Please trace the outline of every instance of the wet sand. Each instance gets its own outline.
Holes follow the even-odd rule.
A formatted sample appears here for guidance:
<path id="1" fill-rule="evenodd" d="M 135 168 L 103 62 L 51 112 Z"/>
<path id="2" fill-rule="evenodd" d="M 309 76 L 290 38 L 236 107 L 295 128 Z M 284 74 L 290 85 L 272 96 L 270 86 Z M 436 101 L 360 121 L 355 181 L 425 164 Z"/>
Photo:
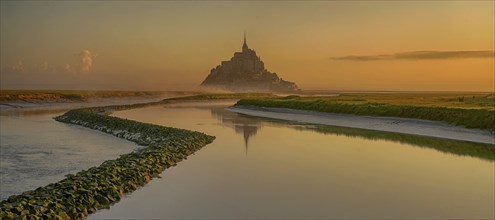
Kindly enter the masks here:
<path id="1" fill-rule="evenodd" d="M 488 131 L 477 129 L 469 129 L 464 127 L 451 125 L 445 122 L 430 121 L 426 120 L 391 117 L 361 116 L 346 114 L 325 113 L 313 111 L 298 110 L 283 108 L 252 107 L 242 106 L 234 106 L 226 109 L 234 112 L 254 116 L 293 121 L 305 123 L 339 126 L 373 130 L 409 134 L 426 136 L 465 141 L 489 144 L 495 144 L 495 134 Z"/>

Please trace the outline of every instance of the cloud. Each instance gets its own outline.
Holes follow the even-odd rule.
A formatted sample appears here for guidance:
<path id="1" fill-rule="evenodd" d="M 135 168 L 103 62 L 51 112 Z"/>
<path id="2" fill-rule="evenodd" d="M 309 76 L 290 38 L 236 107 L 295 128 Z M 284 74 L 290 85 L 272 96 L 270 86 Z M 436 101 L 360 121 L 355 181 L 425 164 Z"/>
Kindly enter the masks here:
<path id="1" fill-rule="evenodd" d="M 24 62 L 24 58 L 21 58 L 17 60 L 15 64 L 11 65 L 10 66 L 9 68 L 11 72 L 18 73 L 27 71 L 26 70 L 26 68 Z"/>
<path id="2" fill-rule="evenodd" d="M 46 60 L 39 63 L 32 63 L 28 65 L 24 62 L 24 58 L 21 58 L 11 63 L 4 66 L 0 67 L 1 73 L 24 73 L 33 74 L 42 73 L 65 74 L 87 74 L 92 72 L 94 59 L 98 56 L 88 49 L 84 49 L 78 53 L 74 53 L 70 60 L 64 64 L 64 62 L 58 63 L 51 63 L 49 64 Z"/>
<path id="3" fill-rule="evenodd" d="M 65 64 L 64 67 L 64 72 L 67 73 L 73 73 L 73 72 L 72 68 L 70 64 Z"/>
<path id="4" fill-rule="evenodd" d="M 495 57 L 495 51 L 491 50 L 479 50 L 477 51 L 416 51 L 406 52 L 391 54 L 379 55 L 357 56 L 353 55 L 351 56 L 337 57 L 333 57 L 329 59 L 336 60 L 362 61 L 392 60 L 417 60 L 440 59 L 451 59 L 474 58 L 491 58 Z"/>
<path id="5" fill-rule="evenodd" d="M 86 49 L 79 53 L 79 57 L 81 58 L 80 63 L 80 72 L 83 73 L 87 73 L 91 72 L 91 70 L 93 63 L 93 59 L 97 56 L 90 51 Z"/>
<path id="6" fill-rule="evenodd" d="M 6 65 L 1 68 L 1 72 L 4 73 L 12 74 L 23 73 L 28 71 L 28 69 L 24 62 L 24 58 L 21 58 L 11 64 Z"/>

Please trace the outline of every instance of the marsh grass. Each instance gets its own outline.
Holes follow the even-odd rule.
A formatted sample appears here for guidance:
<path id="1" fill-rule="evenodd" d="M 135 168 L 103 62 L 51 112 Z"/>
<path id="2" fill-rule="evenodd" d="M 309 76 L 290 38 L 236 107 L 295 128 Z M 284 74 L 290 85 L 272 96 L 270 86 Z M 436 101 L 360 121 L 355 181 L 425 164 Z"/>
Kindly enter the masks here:
<path id="1" fill-rule="evenodd" d="M 495 110 L 495 93 L 343 93 L 336 96 L 329 96 L 321 97 L 323 96 L 303 97 L 307 100 L 316 99 L 322 99 L 327 101 L 331 101 L 339 103 L 350 104 L 383 103 L 383 104 L 400 105 L 411 105 L 415 106 L 438 107 L 460 108 L 467 109 L 490 109 Z"/>
<path id="2" fill-rule="evenodd" d="M 397 95 L 391 94 L 368 95 L 358 94 L 353 94 L 334 97 L 305 97 L 293 96 L 277 98 L 242 99 L 235 104 L 240 105 L 266 107 L 285 108 L 333 113 L 352 114 L 358 115 L 379 116 L 410 118 L 437 121 L 443 121 L 455 125 L 464 126 L 468 128 L 478 128 L 495 132 L 495 107 L 491 104 L 494 102 L 493 98 L 493 94 L 479 94 L 477 99 L 475 94 L 471 96 L 473 102 L 461 104 L 454 103 L 453 98 L 459 95 L 436 95 L 402 94 Z"/>

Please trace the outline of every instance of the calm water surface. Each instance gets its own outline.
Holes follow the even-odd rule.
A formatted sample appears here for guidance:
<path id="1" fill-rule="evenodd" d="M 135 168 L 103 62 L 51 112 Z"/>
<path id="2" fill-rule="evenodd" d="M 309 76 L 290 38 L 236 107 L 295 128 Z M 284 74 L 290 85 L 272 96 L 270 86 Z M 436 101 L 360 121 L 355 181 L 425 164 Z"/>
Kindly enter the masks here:
<path id="1" fill-rule="evenodd" d="M 145 122 L 200 131 L 217 136 L 215 141 L 176 166 L 162 173 L 163 178 L 154 180 L 144 187 L 132 193 L 108 210 L 100 211 L 89 217 L 94 219 L 125 218 L 131 219 L 170 218 L 180 219 L 193 218 L 227 219 L 238 218 L 297 218 L 446 218 L 468 219 L 481 218 L 494 218 L 495 194 L 495 163 L 491 160 L 445 153 L 430 148 L 380 139 L 373 140 L 343 135 L 319 133 L 310 126 L 244 116 L 226 111 L 224 107 L 232 103 L 216 104 L 193 103 L 163 107 L 153 107 L 116 112 L 114 116 Z"/>
<path id="2" fill-rule="evenodd" d="M 121 154 L 129 153 L 137 147 L 134 143 L 99 132 L 78 126 L 59 123 L 51 118 L 64 113 L 37 114 L 19 116 L 13 115 L 0 115 L 0 200 L 4 200 L 9 196 L 62 180 L 66 174 L 73 173 L 101 164 L 105 160 L 117 158 Z"/>

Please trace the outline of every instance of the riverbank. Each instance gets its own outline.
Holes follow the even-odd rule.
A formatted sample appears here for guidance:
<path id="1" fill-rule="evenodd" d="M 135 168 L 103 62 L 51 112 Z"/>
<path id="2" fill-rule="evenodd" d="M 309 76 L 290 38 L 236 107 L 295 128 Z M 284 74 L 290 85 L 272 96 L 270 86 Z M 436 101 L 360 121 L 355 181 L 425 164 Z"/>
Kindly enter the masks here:
<path id="1" fill-rule="evenodd" d="M 347 114 L 367 116 L 377 116 L 407 118 L 446 122 L 453 125 L 464 126 L 468 128 L 476 128 L 495 132 L 495 95 L 491 93 L 447 94 L 438 94 L 434 93 L 422 94 L 396 93 L 398 94 L 344 94 L 334 97 L 309 97 L 289 96 L 277 98 L 251 99 L 242 99 L 235 105 L 279 108 L 283 108 L 330 113 Z"/>
<path id="2" fill-rule="evenodd" d="M 488 144 L 495 144 L 495 138 L 493 132 L 477 129 L 469 129 L 449 124 L 445 122 L 441 122 L 413 119 L 393 117 L 387 117 L 365 116 L 345 114 L 327 113 L 312 111 L 283 108 L 277 108 L 237 105 L 228 108 L 228 110 L 239 113 L 253 116 L 277 119 L 307 123 L 347 127 L 372 130 L 392 132 L 442 138 Z"/>

